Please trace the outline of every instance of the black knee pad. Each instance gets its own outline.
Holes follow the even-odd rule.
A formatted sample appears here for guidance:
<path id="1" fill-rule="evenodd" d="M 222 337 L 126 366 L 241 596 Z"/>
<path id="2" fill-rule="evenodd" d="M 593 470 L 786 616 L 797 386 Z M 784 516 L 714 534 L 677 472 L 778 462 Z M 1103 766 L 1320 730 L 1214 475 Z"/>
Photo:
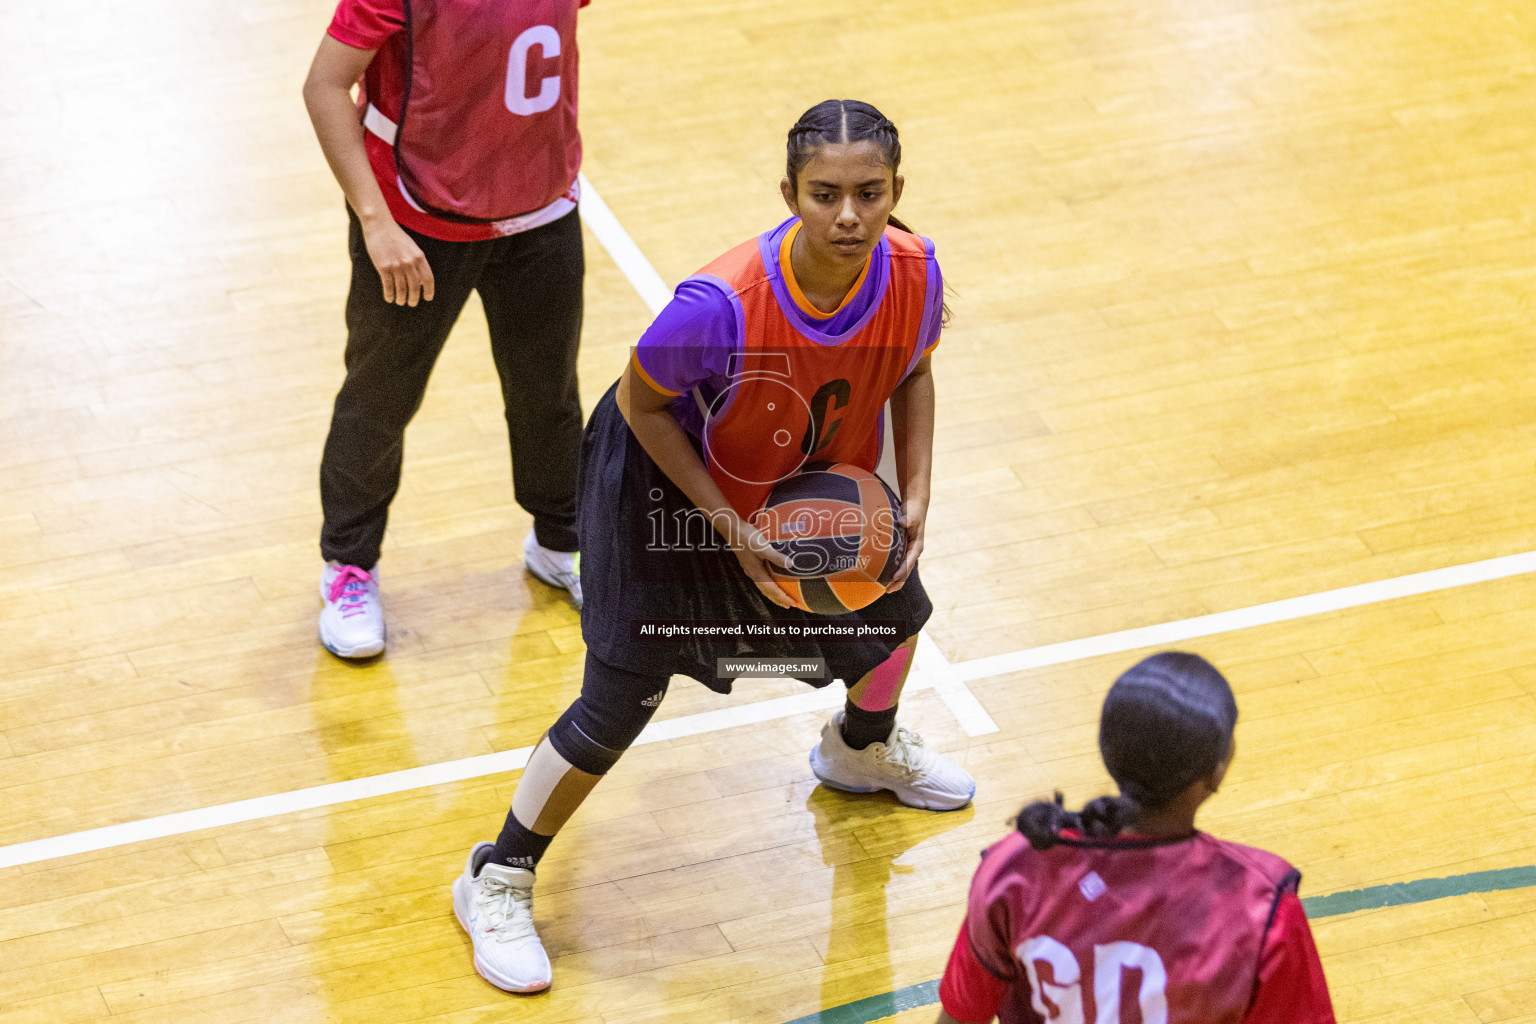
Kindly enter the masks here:
<path id="1" fill-rule="evenodd" d="M 591 736 L 594 725 L 582 699 L 578 698 L 548 731 L 547 737 L 552 747 L 573 767 L 592 775 L 605 775 L 622 755 L 628 744 L 613 748 L 599 742 Z"/>
<path id="2" fill-rule="evenodd" d="M 572 766 L 593 775 L 606 774 L 639 735 L 663 700 L 668 684 L 668 677 L 629 672 L 607 665 L 588 654 L 582 694 L 549 730 L 548 737 L 552 746 Z"/>

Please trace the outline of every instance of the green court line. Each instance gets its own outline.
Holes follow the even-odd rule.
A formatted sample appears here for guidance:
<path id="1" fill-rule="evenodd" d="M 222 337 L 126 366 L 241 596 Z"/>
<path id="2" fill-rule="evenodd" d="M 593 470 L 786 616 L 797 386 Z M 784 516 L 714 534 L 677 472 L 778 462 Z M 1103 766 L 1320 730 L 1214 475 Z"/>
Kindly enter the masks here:
<path id="1" fill-rule="evenodd" d="M 1453 896 L 1536 887 L 1536 866 L 1525 866 L 1393 884 L 1306 898 L 1302 902 L 1309 918 L 1315 919 L 1343 914 L 1361 910 L 1420 903 Z"/>
<path id="2" fill-rule="evenodd" d="M 867 1024 L 893 1015 L 904 1010 L 937 1005 L 939 981 L 935 979 L 906 987 L 895 991 L 862 999 L 798 1018 L 788 1024 Z"/>
<path id="3" fill-rule="evenodd" d="M 1363 910 L 1421 903 L 1454 896 L 1536 887 L 1536 866 L 1524 866 L 1370 887 L 1302 899 L 1308 918 L 1314 920 Z M 932 980 L 830 1008 L 795 1019 L 787 1024 L 870 1024 L 905 1010 L 937 1005 L 939 981 Z"/>

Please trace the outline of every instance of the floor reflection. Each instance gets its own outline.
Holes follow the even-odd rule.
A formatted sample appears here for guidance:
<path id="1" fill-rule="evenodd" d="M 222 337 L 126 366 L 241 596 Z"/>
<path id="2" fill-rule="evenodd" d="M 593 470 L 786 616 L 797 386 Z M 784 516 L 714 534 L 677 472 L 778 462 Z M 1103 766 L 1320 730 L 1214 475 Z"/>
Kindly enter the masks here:
<path id="1" fill-rule="evenodd" d="M 898 861 L 921 843 L 967 823 L 975 816 L 973 804 L 955 812 L 939 813 L 903 807 L 890 794 L 854 795 L 820 787 L 812 791 L 805 806 L 813 815 L 824 863 L 832 868 L 831 919 L 823 956 L 822 1006 L 836 1006 L 871 992 L 890 1006 L 875 1006 L 872 1020 L 899 1012 L 893 993 L 898 986 L 891 958 L 888 922 L 892 911 L 887 888 L 895 877 L 914 874 L 916 866 Z"/>

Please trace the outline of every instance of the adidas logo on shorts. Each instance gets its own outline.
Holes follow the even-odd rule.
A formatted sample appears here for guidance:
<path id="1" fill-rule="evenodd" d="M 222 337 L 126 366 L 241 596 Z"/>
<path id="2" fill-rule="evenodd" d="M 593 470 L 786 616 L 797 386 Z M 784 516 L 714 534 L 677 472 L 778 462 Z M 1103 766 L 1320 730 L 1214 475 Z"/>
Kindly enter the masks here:
<path id="1" fill-rule="evenodd" d="M 658 691 L 657 693 L 641 701 L 641 706 L 649 708 L 654 708 L 659 707 L 663 700 L 665 695 L 665 691 Z"/>

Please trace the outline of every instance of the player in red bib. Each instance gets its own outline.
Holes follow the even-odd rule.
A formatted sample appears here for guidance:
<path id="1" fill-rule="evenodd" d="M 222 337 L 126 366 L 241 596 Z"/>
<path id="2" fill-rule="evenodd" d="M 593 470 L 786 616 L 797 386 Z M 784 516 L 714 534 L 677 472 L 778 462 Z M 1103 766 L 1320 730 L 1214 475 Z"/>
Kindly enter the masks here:
<path id="1" fill-rule="evenodd" d="M 504 400 L 516 499 L 534 518 L 524 549 L 526 569 L 547 584 L 568 589 L 579 608 L 575 494 L 582 419 L 576 373 L 585 260 L 577 208 L 581 143 L 577 127 L 577 10 L 589 0 L 341 0 L 305 83 L 304 97 L 322 149 L 347 199 L 352 279 L 347 304 L 346 378 L 338 395 L 321 463 L 322 555 L 320 638 L 338 657 L 361 658 L 380 654 L 386 641 L 376 567 L 391 501 L 399 485 L 405 427 L 419 406 L 437 356 L 472 290 L 481 296 Z M 349 90 L 362 81 L 355 105 Z"/>
<path id="2" fill-rule="evenodd" d="M 1194 654 L 1164 653 L 1149 657 L 1120 676 L 1105 699 L 1099 734 L 1101 754 L 1122 795 L 1094 800 L 1079 813 L 1068 813 L 1057 800 L 1030 804 L 1017 817 L 1018 832 L 988 849 L 971 885 L 967 913 L 940 987 L 940 1024 L 1045 1024 L 1332 1024 L 1335 1020 L 1322 968 L 1297 891 L 1299 872 L 1274 854 L 1214 838 L 1194 828 L 1197 809 L 1219 788 L 1233 756 L 1237 707 L 1228 683 L 1210 663 Z"/>
<path id="3" fill-rule="evenodd" d="M 936 811 L 963 807 L 975 793 L 972 777 L 895 720 L 916 637 L 933 610 L 916 570 L 929 494 L 934 402 L 929 356 L 938 341 L 943 311 L 942 284 L 932 245 L 890 217 L 903 186 L 897 128 L 869 104 L 833 99 L 808 110 L 790 132 L 782 191 L 793 217 L 729 252 L 686 281 L 640 341 L 624 377 L 599 402 L 583 437 L 579 531 L 584 563 L 583 637 L 588 649 L 581 695 L 550 728 L 529 757 L 497 841 L 476 843 L 453 887 L 454 912 L 473 940 L 476 970 L 504 990 L 535 991 L 551 983 L 550 963 L 534 928 L 531 903 L 536 865 L 559 830 L 645 727 L 677 674 L 729 693 L 721 662 L 744 657 L 824 659 L 828 673 L 804 680 L 818 686 L 840 679 L 849 687 L 844 707 L 827 722 L 810 754 L 811 769 L 824 784 L 856 792 L 892 791 L 903 803 Z M 886 401 L 890 401 L 908 554 L 891 588 L 868 607 L 827 618 L 794 608 L 764 566 L 785 563 L 750 522 L 774 482 L 811 461 L 840 460 L 875 469 Z M 846 628 L 849 642 L 751 634 L 647 637 L 644 626 L 657 621 Z M 863 633 L 856 628 L 874 620 L 900 627 L 890 634 Z"/>

